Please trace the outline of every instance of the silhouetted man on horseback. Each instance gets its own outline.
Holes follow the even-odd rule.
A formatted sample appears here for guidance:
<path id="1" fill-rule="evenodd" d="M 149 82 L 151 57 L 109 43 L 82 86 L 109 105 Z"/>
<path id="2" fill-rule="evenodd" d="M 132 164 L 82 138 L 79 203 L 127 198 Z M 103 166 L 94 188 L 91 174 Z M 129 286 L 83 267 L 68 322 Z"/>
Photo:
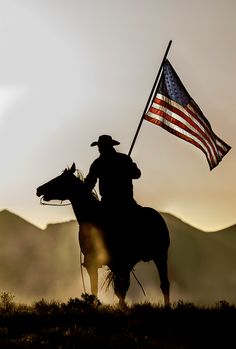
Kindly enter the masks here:
<path id="1" fill-rule="evenodd" d="M 115 151 L 114 146 L 121 144 L 117 141 L 112 139 L 111 135 L 101 135 L 98 140 L 92 143 L 91 146 L 98 146 L 100 156 L 94 161 L 90 167 L 89 172 L 84 181 L 90 191 L 95 187 L 97 180 L 99 180 L 99 192 L 101 196 L 101 202 L 105 212 L 107 213 L 112 212 L 126 212 L 131 209 L 139 206 L 133 198 L 133 187 L 132 180 L 140 178 L 141 174 L 141 171 L 128 155 Z"/>

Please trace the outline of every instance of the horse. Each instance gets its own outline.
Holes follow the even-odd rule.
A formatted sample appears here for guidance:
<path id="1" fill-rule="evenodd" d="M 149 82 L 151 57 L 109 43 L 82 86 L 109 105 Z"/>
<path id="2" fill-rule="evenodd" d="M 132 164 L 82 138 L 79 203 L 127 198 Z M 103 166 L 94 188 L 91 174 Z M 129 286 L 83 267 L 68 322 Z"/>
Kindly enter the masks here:
<path id="1" fill-rule="evenodd" d="M 75 162 L 71 167 L 66 169 L 58 176 L 37 188 L 36 195 L 45 201 L 56 200 L 69 200 L 71 204 L 79 226 L 79 242 L 81 250 L 84 256 L 84 261 L 83 265 L 87 270 L 90 281 L 91 293 L 97 297 L 98 291 L 98 269 L 104 266 L 108 266 L 112 276 L 114 292 L 118 299 L 121 307 L 126 305 L 125 298 L 130 285 L 130 274 L 136 264 L 141 261 L 147 262 L 153 260 L 159 273 L 160 283 L 160 288 L 164 297 L 164 305 L 167 306 L 170 304 L 168 269 L 167 261 L 168 257 L 168 249 L 170 244 L 169 231 L 164 219 L 159 212 L 152 208 L 138 205 L 133 210 L 118 214 L 113 212 L 112 205 L 108 213 L 103 210 L 100 201 L 94 192 L 88 191 L 82 179 L 75 175 L 76 169 Z"/>

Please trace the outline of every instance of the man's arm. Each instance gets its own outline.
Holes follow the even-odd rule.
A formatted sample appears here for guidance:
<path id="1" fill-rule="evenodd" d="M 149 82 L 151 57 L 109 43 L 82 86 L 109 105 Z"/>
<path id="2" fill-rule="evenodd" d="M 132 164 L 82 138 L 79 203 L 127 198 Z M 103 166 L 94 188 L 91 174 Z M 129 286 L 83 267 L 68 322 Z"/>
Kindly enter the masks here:
<path id="1" fill-rule="evenodd" d="M 132 177 L 133 179 L 137 179 L 141 177 L 141 172 L 139 168 L 138 168 L 136 163 L 132 161 L 131 169 Z"/>
<path id="2" fill-rule="evenodd" d="M 88 191 L 92 191 L 94 188 L 96 184 L 98 176 L 97 171 L 97 167 L 95 161 L 90 167 L 89 171 L 87 175 L 84 180 L 84 182 L 88 190 Z"/>
<path id="3" fill-rule="evenodd" d="M 141 171 L 138 167 L 136 163 L 132 160 L 130 156 L 126 155 L 127 156 L 127 160 L 129 164 L 129 168 L 130 174 L 132 179 L 137 179 L 141 177 Z"/>

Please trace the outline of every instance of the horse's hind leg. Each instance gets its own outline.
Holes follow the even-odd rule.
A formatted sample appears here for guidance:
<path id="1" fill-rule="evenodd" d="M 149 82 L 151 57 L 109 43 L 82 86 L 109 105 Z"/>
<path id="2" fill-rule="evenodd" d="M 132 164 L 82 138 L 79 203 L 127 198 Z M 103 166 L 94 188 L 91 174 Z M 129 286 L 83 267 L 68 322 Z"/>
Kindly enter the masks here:
<path id="1" fill-rule="evenodd" d="M 117 272 L 113 272 L 113 274 L 114 280 L 113 278 L 114 284 L 114 291 L 119 300 L 119 307 L 124 308 L 126 308 L 125 298 L 130 284 L 130 271 L 128 270 L 129 271 Z"/>
<path id="2" fill-rule="evenodd" d="M 158 270 L 160 279 L 160 287 L 164 296 L 164 302 L 165 306 L 168 306 L 170 303 L 170 299 L 169 294 L 170 284 L 168 278 L 167 258 L 167 252 L 165 253 L 160 253 L 157 257 L 153 258 L 155 264 Z"/>

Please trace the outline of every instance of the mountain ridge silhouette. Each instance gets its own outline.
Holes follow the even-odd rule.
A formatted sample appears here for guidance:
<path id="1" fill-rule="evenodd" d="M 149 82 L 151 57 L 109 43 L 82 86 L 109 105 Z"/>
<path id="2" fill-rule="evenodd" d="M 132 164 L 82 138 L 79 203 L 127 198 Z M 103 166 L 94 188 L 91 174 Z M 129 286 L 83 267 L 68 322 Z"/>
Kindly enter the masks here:
<path id="1" fill-rule="evenodd" d="M 212 234 L 216 233 L 227 232 L 236 229 L 236 223 L 232 225 L 227 226 L 223 228 L 212 231 L 203 230 L 194 226 L 180 218 L 170 213 L 164 212 L 159 212 L 166 217 L 164 218 L 167 219 L 170 217 L 170 219 L 177 221 L 175 222 L 180 222 L 187 226 L 191 227 L 191 229 L 194 229 L 201 232 L 209 234 L 214 233 Z M 62 224 L 76 221 L 76 219 L 72 219 L 67 221 L 62 221 L 53 223 L 48 223 L 44 229 L 24 218 L 20 215 L 11 211 L 12 210 L 6 209 L 2 209 L 0 212 L 0 220 L 2 216 L 15 217 L 16 217 L 25 222 L 26 222 L 34 227 L 43 231 L 47 229 L 48 226 L 53 225 Z"/>
<path id="2" fill-rule="evenodd" d="M 20 216 L 5 209 L 0 212 L 0 242 L 3 247 L 0 251 L 0 289 L 15 294 L 21 301 L 32 301 L 39 298 L 61 299 L 65 300 L 69 297 L 77 297 L 83 292 L 80 268 L 80 250 L 78 240 L 78 234 L 79 226 L 76 220 L 58 223 L 49 223 L 44 230 L 37 227 Z M 197 303 L 209 304 L 223 299 L 229 302 L 236 303 L 236 280 L 235 276 L 236 262 L 235 258 L 236 252 L 236 224 L 215 232 L 201 231 L 169 213 L 162 213 L 169 229 L 171 242 L 169 252 L 169 274 L 171 285 L 171 293 L 174 300 L 180 299 Z M 136 275 L 146 290 L 147 298 L 157 302 L 161 297 L 158 286 L 159 278 L 154 267 L 151 263 L 139 263 L 135 268 Z M 142 291 L 131 277 L 131 285 L 128 296 L 131 301 L 145 301 Z"/>

